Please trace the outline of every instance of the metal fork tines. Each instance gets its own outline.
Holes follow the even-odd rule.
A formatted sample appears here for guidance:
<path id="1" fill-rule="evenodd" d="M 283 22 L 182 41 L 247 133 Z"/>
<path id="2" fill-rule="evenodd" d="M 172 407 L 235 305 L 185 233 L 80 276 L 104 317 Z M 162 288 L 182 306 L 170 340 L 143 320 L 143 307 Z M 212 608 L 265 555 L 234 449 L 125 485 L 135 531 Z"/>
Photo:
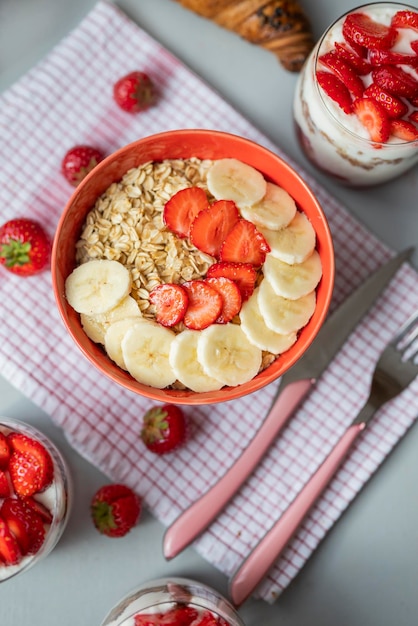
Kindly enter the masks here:
<path id="1" fill-rule="evenodd" d="M 386 347 L 379 358 L 374 370 L 369 397 L 358 415 L 344 433 L 327 457 L 279 519 L 255 547 L 230 580 L 230 594 L 234 603 L 238 606 L 248 597 L 281 554 L 318 498 L 328 485 L 358 437 L 362 433 L 373 416 L 385 403 L 399 395 L 418 375 L 418 310 L 400 330 L 397 335 Z"/>
<path id="2" fill-rule="evenodd" d="M 405 324 L 382 352 L 374 370 L 369 397 L 366 403 L 354 421 L 353 424 L 367 423 L 378 409 L 401 393 L 412 381 L 418 374 L 418 310 Z"/>

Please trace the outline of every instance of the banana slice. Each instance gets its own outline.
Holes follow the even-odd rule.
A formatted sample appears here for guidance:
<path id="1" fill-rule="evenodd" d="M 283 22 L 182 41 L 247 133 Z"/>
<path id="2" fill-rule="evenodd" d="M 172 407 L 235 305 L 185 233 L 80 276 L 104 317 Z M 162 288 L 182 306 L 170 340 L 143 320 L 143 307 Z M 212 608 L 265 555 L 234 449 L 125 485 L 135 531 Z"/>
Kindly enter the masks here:
<path id="1" fill-rule="evenodd" d="M 240 211 L 242 216 L 256 225 L 257 227 L 270 229 L 274 231 L 284 228 L 292 221 L 295 216 L 297 210 L 296 203 L 287 191 L 281 187 L 273 183 L 267 182 L 266 193 L 264 197 L 257 203 L 250 206 L 241 206 Z"/>
<path id="2" fill-rule="evenodd" d="M 190 330 L 186 330 L 176 335 L 171 345 L 169 356 L 169 362 L 178 380 L 191 390 L 197 392 L 206 392 L 218 390 L 224 385 L 220 381 L 207 375 L 198 360 L 197 353 L 197 343 L 200 335 L 200 331 Z"/>
<path id="3" fill-rule="evenodd" d="M 274 231 L 270 229 L 260 228 L 270 247 L 272 255 L 285 263 L 291 264 L 302 263 L 306 258 L 312 254 L 316 244 L 316 236 L 315 231 L 311 223 L 304 213 L 297 211 L 293 219 L 288 226 L 278 231 Z"/>
<path id="4" fill-rule="evenodd" d="M 76 312 L 90 315 L 102 314 L 117 306 L 130 292 L 131 286 L 131 280 L 130 273 L 124 265 L 116 261 L 102 259 L 100 260 L 93 260 L 76 267 L 67 278 L 65 284 L 66 299 Z"/>
<path id="5" fill-rule="evenodd" d="M 175 337 L 175 333 L 155 322 L 142 318 L 127 330 L 121 343 L 123 358 L 127 369 L 133 378 L 142 383 L 157 388 L 164 388 L 175 382 L 176 376 L 169 362 L 169 355 L 172 343 Z"/>
<path id="6" fill-rule="evenodd" d="M 110 325 L 117 321 L 130 317 L 135 317 L 140 318 L 142 315 L 137 302 L 133 297 L 127 296 L 114 308 L 104 313 L 92 316 L 81 313 L 80 316 L 81 323 L 85 332 L 90 339 L 95 342 L 104 345 L 105 343 L 105 334 Z"/>
<path id="7" fill-rule="evenodd" d="M 258 305 L 258 287 L 249 299 L 243 305 L 240 313 L 241 327 L 250 342 L 262 350 L 264 350 L 276 355 L 280 354 L 288 350 L 296 341 L 298 334 L 294 331 L 287 334 L 280 334 L 272 330 L 266 325 Z"/>
<path id="8" fill-rule="evenodd" d="M 277 295 L 293 300 L 300 298 L 313 291 L 317 286 L 322 276 L 322 266 L 320 256 L 315 249 L 310 256 L 302 263 L 290 265 L 281 261 L 270 254 L 267 254 L 263 268 L 264 275 Z"/>
<path id="9" fill-rule="evenodd" d="M 207 183 L 209 191 L 216 199 L 233 200 L 238 206 L 255 204 L 263 198 L 266 192 L 267 183 L 263 176 L 259 171 L 243 162 L 233 158 L 217 159 L 208 171 L 207 178 Z"/>
<path id="10" fill-rule="evenodd" d="M 120 367 L 125 370 L 128 369 L 125 362 L 122 350 L 122 341 L 127 331 L 136 324 L 138 324 L 138 317 L 128 317 L 117 321 L 116 321 L 109 325 L 105 333 L 104 342 L 105 349 L 109 357 Z"/>
<path id="11" fill-rule="evenodd" d="M 262 358 L 262 351 L 251 343 L 249 341 L 240 326 L 230 323 L 225 325 L 219 325 L 215 324 L 201 331 L 197 344 L 197 353 L 199 361 L 207 375 L 220 381 L 223 385 L 234 386 L 242 384 L 252 379 L 258 372 L 261 366 Z"/>
<path id="12" fill-rule="evenodd" d="M 306 325 L 314 312 L 316 304 L 316 293 L 314 291 L 296 300 L 292 300 L 276 295 L 269 281 L 265 277 L 259 287 L 257 300 L 260 311 L 265 323 L 269 328 L 277 333 L 285 335 L 297 331 Z"/>

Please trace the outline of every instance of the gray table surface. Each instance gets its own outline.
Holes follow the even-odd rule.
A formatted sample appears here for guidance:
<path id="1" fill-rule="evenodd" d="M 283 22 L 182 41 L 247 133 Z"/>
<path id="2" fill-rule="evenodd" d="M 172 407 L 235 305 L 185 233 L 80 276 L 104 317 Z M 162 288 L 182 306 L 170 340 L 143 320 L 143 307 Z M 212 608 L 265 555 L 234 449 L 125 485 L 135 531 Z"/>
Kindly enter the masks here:
<path id="1" fill-rule="evenodd" d="M 239 612 L 248 626 L 414 626 L 418 619 L 418 502 L 416 477 L 418 473 L 418 425 L 410 431 L 347 511 L 301 572 L 275 605 L 249 599 Z M 36 626 L 98 626 L 111 605 L 138 583 L 168 573 L 195 577 L 225 592 L 227 588 L 226 578 L 206 562 L 191 547 L 168 564 L 160 552 L 164 528 L 146 511 L 141 524 L 123 539 L 113 540 L 100 536 L 93 528 L 88 513 L 91 495 L 107 478 L 73 450 L 48 416 L 0 377 L 0 414 L 28 420 L 51 437 L 63 451 L 72 470 L 75 487 L 75 504 L 66 532 L 52 554 L 42 563 L 22 576 L 2 584 L 0 588 L 0 625 L 5 626 L 28 624 Z M 250 45 L 228 32 L 182 8 L 173 0 L 120 0 L 116 3 L 140 25 L 200 75 L 227 100 L 318 179 L 376 234 L 396 251 L 418 243 L 417 173 L 378 188 L 360 191 L 343 188 L 313 170 L 304 158 L 295 140 L 292 123 L 292 101 L 296 75 L 284 72 L 270 53 Z M 5 90 L 39 60 L 73 28 L 94 5 L 94 0 L 0 0 L 0 91 Z M 310 17 L 316 38 L 340 14 L 357 5 L 349 0 L 303 0 L 302 4 Z M 413 264 L 418 268 L 418 257 L 415 253 Z"/>

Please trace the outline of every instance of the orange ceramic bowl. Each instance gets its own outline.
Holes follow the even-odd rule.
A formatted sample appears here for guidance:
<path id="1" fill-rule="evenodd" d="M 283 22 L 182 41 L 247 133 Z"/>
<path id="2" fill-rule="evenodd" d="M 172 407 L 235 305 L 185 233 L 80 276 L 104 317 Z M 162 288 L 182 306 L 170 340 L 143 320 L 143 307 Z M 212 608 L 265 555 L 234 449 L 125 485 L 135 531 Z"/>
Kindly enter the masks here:
<path id="1" fill-rule="evenodd" d="M 332 240 L 328 225 L 322 209 L 310 188 L 290 166 L 275 154 L 262 146 L 241 137 L 218 131 L 193 129 L 169 131 L 143 138 L 120 149 L 103 160 L 77 187 L 64 210 L 57 228 L 52 251 L 52 273 L 53 287 L 58 308 L 68 331 L 80 349 L 92 364 L 114 381 L 133 392 L 157 401 L 188 405 L 201 405 L 229 401 L 259 390 L 285 373 L 304 353 L 316 336 L 326 316 L 332 296 L 335 269 Z M 317 303 L 315 311 L 309 322 L 300 332 L 297 341 L 288 351 L 281 355 L 267 368 L 247 383 L 234 387 L 225 387 L 217 391 L 200 393 L 182 390 L 158 389 L 139 383 L 113 362 L 99 345 L 91 341 L 84 332 L 78 315 L 67 302 L 65 295 L 65 280 L 75 266 L 75 246 L 81 232 L 87 214 L 99 196 L 114 182 L 120 180 L 128 170 L 149 161 L 190 158 L 194 156 L 203 159 L 236 158 L 256 168 L 269 180 L 285 188 L 295 200 L 299 209 L 305 213 L 316 230 L 318 251 L 322 261 L 323 275 L 317 290 Z"/>

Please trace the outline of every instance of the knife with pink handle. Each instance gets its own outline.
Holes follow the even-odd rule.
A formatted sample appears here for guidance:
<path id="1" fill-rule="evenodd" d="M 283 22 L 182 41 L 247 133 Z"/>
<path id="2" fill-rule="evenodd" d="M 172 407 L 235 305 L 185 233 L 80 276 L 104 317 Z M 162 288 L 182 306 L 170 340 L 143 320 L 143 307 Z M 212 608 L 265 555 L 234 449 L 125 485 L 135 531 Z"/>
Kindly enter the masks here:
<path id="1" fill-rule="evenodd" d="M 229 589 L 230 596 L 235 606 L 240 606 L 250 595 L 279 557 L 311 508 L 335 474 L 356 438 L 365 427 L 365 422 L 352 423 L 324 462 L 279 519 L 256 546 L 231 578 Z"/>
<path id="2" fill-rule="evenodd" d="M 345 302 L 329 317 L 322 327 L 313 343 L 300 360 L 287 372 L 282 376 L 277 396 L 266 418 L 247 448 L 235 463 L 214 486 L 180 515 L 166 531 L 163 540 L 163 552 L 166 559 L 173 558 L 193 541 L 199 534 L 205 530 L 232 498 L 253 471 L 288 420 L 312 388 L 333 357 L 340 349 L 351 332 L 374 302 L 400 266 L 411 254 L 414 248 L 408 248 L 381 267 L 347 298 Z"/>

